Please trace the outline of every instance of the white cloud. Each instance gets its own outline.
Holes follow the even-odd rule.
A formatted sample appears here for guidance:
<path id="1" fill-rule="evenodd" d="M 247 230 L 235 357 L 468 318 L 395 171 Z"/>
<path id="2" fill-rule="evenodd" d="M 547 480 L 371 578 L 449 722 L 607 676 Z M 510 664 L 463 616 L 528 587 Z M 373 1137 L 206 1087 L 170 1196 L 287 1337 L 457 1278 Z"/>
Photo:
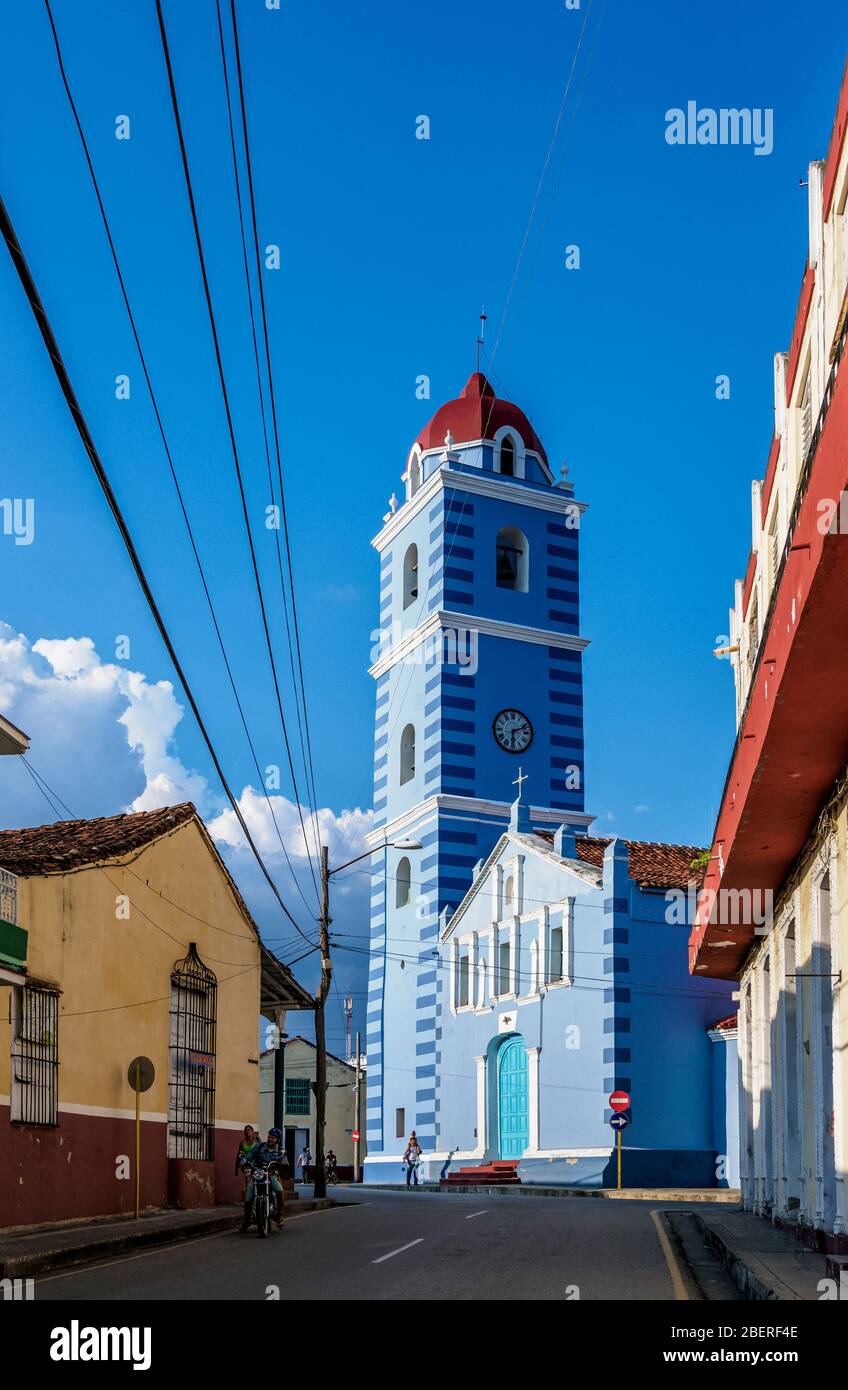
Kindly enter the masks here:
<path id="1" fill-rule="evenodd" d="M 91 637 L 41 638 L 33 642 L 0 621 L 0 710 L 31 737 L 31 762 L 77 817 L 90 817 L 151 808 L 187 800 L 194 801 L 272 948 L 285 960 L 300 956 L 305 948 L 292 925 L 284 918 L 248 848 L 234 813 L 203 773 L 186 767 L 179 756 L 178 733 L 185 713 L 169 680 L 150 681 L 145 674 L 119 663 L 102 661 Z M 313 863 L 307 857 L 296 804 L 276 792 L 269 797 L 291 865 L 289 871 L 263 790 L 245 786 L 238 802 L 252 835 L 284 899 L 303 928 L 314 937 L 317 899 L 313 881 L 315 840 L 328 845 L 332 865 L 361 855 L 373 820 L 371 811 L 319 809 L 312 824 L 303 810 Z M 333 931 L 338 933 L 336 984 L 341 992 L 349 987 L 362 996 L 366 987 L 370 880 L 367 860 L 332 882 Z M 56 816 L 18 758 L 0 759 L 0 827 L 42 824 Z M 317 984 L 318 956 L 312 953 L 295 968 L 308 989 Z M 332 1017 L 330 1047 L 340 1052 L 339 1019 Z"/>
<path id="2" fill-rule="evenodd" d="M 258 847 L 265 857 L 282 856 L 281 839 L 291 860 L 305 860 L 310 852 L 314 857 L 316 844 L 327 843 L 331 863 L 354 857 L 365 850 L 365 837 L 372 827 L 372 811 L 344 810 L 338 814 L 327 808 L 321 808 L 313 818 L 308 809 L 301 806 L 303 828 L 296 804 L 277 794 L 269 795 L 267 801 L 263 792 L 247 786 L 238 800 L 239 808 Z M 215 840 L 236 849 L 244 848 L 243 833 L 233 810 L 229 807 L 209 821 L 208 827 Z"/>
<path id="3" fill-rule="evenodd" d="M 180 759 L 176 736 L 185 712 L 169 680 L 151 681 L 141 672 L 100 658 L 91 637 L 41 638 L 33 642 L 0 622 L 0 709 L 31 736 L 31 762 L 76 816 L 83 817 L 150 809 L 192 799 L 234 873 L 261 892 L 265 886 L 233 811 L 201 772 L 187 768 Z M 295 889 L 282 851 L 281 838 L 301 889 L 312 901 L 315 892 L 297 805 L 277 792 L 267 799 L 261 789 L 245 786 L 238 803 L 255 842 L 287 900 Z M 302 813 L 314 869 L 315 844 L 327 843 L 332 863 L 337 864 L 361 854 L 373 820 L 371 811 L 321 808 L 313 819 L 305 808 Z M 17 759 L 6 758 L 0 780 L 0 826 L 39 824 L 54 817 L 48 804 Z M 338 894 L 359 901 L 359 885 L 367 880 L 367 863 L 364 876 L 338 884 Z M 362 909 L 359 929 L 367 930 L 367 908 Z"/>

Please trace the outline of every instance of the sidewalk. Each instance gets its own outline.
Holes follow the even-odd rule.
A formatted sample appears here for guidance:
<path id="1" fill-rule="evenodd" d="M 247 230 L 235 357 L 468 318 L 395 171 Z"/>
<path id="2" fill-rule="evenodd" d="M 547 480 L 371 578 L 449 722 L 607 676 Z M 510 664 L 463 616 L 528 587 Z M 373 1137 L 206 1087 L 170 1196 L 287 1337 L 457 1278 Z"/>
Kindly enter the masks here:
<path id="1" fill-rule="evenodd" d="M 767 1219 L 741 1211 L 701 1211 L 691 1213 L 709 1246 L 721 1261 L 745 1297 L 754 1300 L 820 1301 L 819 1281 L 833 1276 L 832 1257 L 806 1250 L 792 1234 L 772 1225 Z"/>
<path id="2" fill-rule="evenodd" d="M 458 1184 L 451 1186 L 423 1182 L 417 1185 L 423 1191 L 451 1196 L 475 1194 L 517 1197 L 576 1198 L 668 1202 L 711 1203 L 739 1205 L 741 1195 L 738 1189 L 654 1188 L 625 1188 L 621 1190 L 583 1187 L 545 1186 L 534 1184 L 510 1184 L 506 1185 L 486 1184 Z M 397 1191 L 414 1191 L 414 1187 L 407 1188 L 406 1184 L 369 1183 L 360 1185 L 362 1192 L 378 1190 Z"/>
<path id="3" fill-rule="evenodd" d="M 63 1223 L 55 1226 L 4 1233 L 0 1230 L 0 1278 L 25 1278 L 50 1271 L 109 1258 L 132 1251 L 215 1234 L 235 1228 L 242 1220 L 243 1206 L 224 1205 L 216 1207 L 189 1211 L 167 1210 L 153 1212 L 139 1217 L 116 1217 L 95 1222 Z M 300 1214 L 333 1206 L 333 1199 L 302 1199 L 286 1202 L 286 1216 Z"/>

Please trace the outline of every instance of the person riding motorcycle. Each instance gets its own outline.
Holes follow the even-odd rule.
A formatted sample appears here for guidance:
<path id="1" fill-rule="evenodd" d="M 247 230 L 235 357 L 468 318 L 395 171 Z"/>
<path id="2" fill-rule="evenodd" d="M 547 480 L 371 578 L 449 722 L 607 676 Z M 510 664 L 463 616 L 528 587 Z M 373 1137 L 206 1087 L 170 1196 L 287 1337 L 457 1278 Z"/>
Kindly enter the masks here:
<path id="1" fill-rule="evenodd" d="M 276 1210 L 274 1218 L 278 1227 L 282 1226 L 283 1210 L 283 1187 L 276 1169 L 286 1160 L 281 1144 L 282 1136 L 280 1128 L 271 1128 L 266 1141 L 260 1143 L 251 1153 L 248 1160 L 251 1165 L 262 1166 L 268 1168 L 271 1187 L 275 1197 Z M 250 1228 L 254 1196 L 254 1186 L 252 1180 L 248 1180 L 245 1197 L 244 1220 L 240 1231 L 245 1232 Z"/>

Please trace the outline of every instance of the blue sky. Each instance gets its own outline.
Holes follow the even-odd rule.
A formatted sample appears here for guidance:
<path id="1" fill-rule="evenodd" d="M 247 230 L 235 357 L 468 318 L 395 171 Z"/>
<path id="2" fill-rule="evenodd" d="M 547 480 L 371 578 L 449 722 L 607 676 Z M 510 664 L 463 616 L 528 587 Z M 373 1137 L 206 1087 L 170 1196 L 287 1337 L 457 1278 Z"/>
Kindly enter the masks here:
<path id="1" fill-rule="evenodd" d="M 473 370 L 476 316 L 485 302 L 492 348 L 579 33 L 587 34 L 494 361 L 500 389 L 527 410 L 555 465 L 567 458 L 579 496 L 590 504 L 582 535 L 582 631 L 592 642 L 586 656 L 587 802 L 601 833 L 706 843 L 734 735 L 730 670 L 710 655 L 750 546 L 750 478 L 763 474 L 772 426 L 772 353 L 787 346 L 806 252 L 806 165 L 825 155 L 845 51 L 844 5 L 819 0 L 799 33 L 798 7 L 757 0 L 704 6 L 595 0 L 572 12 L 560 0 L 345 4 L 238 0 L 262 241 L 280 243 L 282 269 L 265 274 L 319 799 L 338 852 L 360 845 L 364 819 L 330 816 L 369 804 L 373 689 L 366 669 L 378 602 L 374 536 L 417 431 Z M 0 256 L 0 443 L 4 496 L 35 498 L 37 534 L 29 547 L 0 535 L 0 619 L 26 638 L 0 687 L 10 717 L 36 719 L 33 763 L 79 815 L 114 813 L 146 793 L 162 768 L 212 815 L 222 807 L 199 736 L 156 684 L 173 676 L 71 422 L 12 267 Z M 279 760 L 279 735 L 211 347 L 152 0 L 55 0 L 54 14 L 175 457 L 263 763 Z M 87 416 L 236 789 L 257 781 L 209 625 L 41 6 L 4 6 L 0 67 L 1 187 Z M 167 0 L 164 6 L 249 496 L 261 527 L 264 470 L 213 0 Z M 668 146 L 663 114 L 693 98 L 702 106 L 773 107 L 775 151 Z M 87 638 L 110 673 L 92 680 L 57 672 L 30 644 Z M 0 769 L 0 817 L 8 825 L 49 818 L 19 766 Z M 352 879 L 343 911 L 350 931 L 365 931 L 363 884 Z M 231 858 L 269 929 L 276 920 L 238 852 Z M 132 680 L 114 667 L 117 635 L 130 636 Z M 133 701 L 139 741 L 132 751 L 119 718 Z M 268 542 L 259 557 L 272 596 L 275 556 Z M 115 400 L 114 378 L 131 375 L 131 400 Z M 565 245 L 580 245 L 580 271 L 564 269 Z M 115 140 L 115 116 L 130 115 L 131 140 Z M 718 374 L 730 375 L 731 399 L 715 400 Z M 416 400 L 415 379 L 430 376 L 431 401 Z M 414 138 L 419 114 L 431 118 L 430 141 Z M 351 956 L 339 978 L 361 980 L 360 962 Z"/>

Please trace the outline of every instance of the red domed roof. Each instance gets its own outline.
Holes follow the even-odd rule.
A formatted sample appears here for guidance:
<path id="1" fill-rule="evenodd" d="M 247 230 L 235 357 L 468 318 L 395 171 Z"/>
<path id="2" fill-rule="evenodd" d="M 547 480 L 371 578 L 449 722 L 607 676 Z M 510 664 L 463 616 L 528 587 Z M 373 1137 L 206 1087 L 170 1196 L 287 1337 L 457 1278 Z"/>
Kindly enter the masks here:
<path id="1" fill-rule="evenodd" d="M 459 397 L 441 406 L 418 436 L 417 441 L 423 450 L 443 446 L 448 429 L 458 445 L 478 439 L 493 440 L 498 430 L 505 425 L 513 428 L 521 437 L 526 448 L 538 453 L 547 464 L 545 450 L 523 411 L 513 403 L 497 397 L 486 377 L 479 371 L 471 375 Z"/>

